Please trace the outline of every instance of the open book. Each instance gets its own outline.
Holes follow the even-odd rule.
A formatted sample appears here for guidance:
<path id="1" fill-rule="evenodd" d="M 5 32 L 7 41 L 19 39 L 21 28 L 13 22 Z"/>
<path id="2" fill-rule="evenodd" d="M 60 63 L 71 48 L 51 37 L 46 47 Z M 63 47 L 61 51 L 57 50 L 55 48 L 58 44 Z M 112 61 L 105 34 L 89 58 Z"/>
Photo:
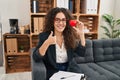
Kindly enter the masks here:
<path id="1" fill-rule="evenodd" d="M 49 80 L 86 80 L 84 78 L 84 74 L 76 73 L 63 71 L 58 71 L 57 73 L 53 74 Z"/>

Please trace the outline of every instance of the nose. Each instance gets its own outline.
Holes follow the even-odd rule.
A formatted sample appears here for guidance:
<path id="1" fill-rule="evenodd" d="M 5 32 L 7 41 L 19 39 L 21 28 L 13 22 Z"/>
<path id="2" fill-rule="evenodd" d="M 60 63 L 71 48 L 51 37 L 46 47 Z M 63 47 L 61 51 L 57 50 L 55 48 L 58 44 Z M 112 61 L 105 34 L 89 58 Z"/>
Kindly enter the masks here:
<path id="1" fill-rule="evenodd" d="M 59 23 L 62 24 L 63 24 L 63 21 L 61 19 Z"/>

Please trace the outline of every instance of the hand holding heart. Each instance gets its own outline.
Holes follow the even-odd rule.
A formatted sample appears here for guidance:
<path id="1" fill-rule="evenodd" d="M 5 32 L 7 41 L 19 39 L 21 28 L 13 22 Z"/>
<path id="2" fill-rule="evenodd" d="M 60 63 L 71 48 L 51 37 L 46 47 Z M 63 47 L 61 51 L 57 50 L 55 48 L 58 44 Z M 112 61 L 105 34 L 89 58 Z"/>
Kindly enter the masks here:
<path id="1" fill-rule="evenodd" d="M 82 33 L 85 33 L 83 32 L 84 30 L 84 24 L 81 22 L 77 20 L 70 20 L 70 26 L 74 28 L 79 35 Z"/>
<path id="2" fill-rule="evenodd" d="M 81 45 L 84 46 L 85 46 L 85 41 L 84 28 L 84 24 L 81 22 L 77 20 L 75 23 L 75 19 L 74 22 L 71 23 L 74 25 L 73 30 L 74 28 L 77 33 L 81 42 Z M 70 23 L 70 25 L 71 25 L 71 24 Z"/>

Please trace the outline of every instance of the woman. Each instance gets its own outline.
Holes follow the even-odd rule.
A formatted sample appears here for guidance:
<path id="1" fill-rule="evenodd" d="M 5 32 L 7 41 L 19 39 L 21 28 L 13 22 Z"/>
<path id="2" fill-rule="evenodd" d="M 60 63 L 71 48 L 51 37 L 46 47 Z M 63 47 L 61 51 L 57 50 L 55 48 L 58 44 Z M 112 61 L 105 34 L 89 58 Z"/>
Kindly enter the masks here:
<path id="1" fill-rule="evenodd" d="M 34 60 L 39 62 L 42 59 L 44 61 L 47 71 L 47 80 L 56 72 L 60 70 L 65 71 L 66 71 L 68 67 L 70 62 L 73 58 L 73 57 L 77 55 L 82 56 L 84 55 L 85 47 L 85 42 L 84 31 L 83 33 L 84 26 L 82 22 L 78 21 L 77 22 L 77 27 L 71 27 L 69 24 L 69 20 L 72 20 L 73 18 L 71 14 L 68 10 L 64 8 L 60 8 L 56 7 L 56 8 L 51 9 L 47 14 L 45 18 L 45 23 L 43 28 L 43 32 L 39 34 L 39 40 L 38 47 L 37 45 L 35 52 L 34 50 L 33 56 Z"/>

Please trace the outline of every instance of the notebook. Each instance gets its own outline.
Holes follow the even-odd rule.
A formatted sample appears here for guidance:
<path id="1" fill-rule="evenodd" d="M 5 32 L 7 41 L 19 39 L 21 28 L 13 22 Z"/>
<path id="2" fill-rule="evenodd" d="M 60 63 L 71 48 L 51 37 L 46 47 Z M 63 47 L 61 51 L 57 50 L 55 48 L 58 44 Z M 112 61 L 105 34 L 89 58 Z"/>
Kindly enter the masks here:
<path id="1" fill-rule="evenodd" d="M 86 80 L 84 78 L 84 74 L 76 73 L 64 71 L 58 71 L 58 72 L 53 74 L 50 78 L 49 80 Z"/>

